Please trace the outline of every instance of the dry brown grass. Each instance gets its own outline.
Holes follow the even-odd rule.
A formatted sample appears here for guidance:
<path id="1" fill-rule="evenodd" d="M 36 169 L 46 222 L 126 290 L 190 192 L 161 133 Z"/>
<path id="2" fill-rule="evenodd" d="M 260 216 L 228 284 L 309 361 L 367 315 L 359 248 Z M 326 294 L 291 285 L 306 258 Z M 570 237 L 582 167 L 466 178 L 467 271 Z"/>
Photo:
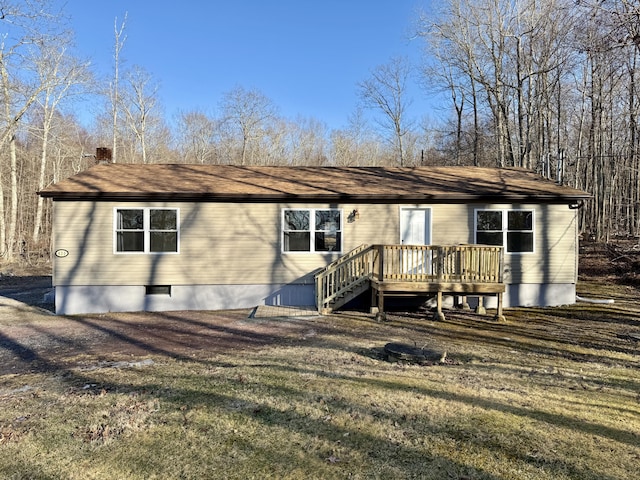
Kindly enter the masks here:
<path id="1" fill-rule="evenodd" d="M 640 333 L 640 310 L 635 287 L 582 281 L 579 291 L 583 296 L 616 298 L 613 305 L 581 304 L 558 308 L 507 309 L 508 323 L 496 323 L 469 313 L 449 312 L 445 322 L 434 322 L 417 313 L 390 315 L 387 323 L 378 323 L 369 315 L 343 313 L 329 317 L 281 320 L 298 324 L 300 334 L 266 348 L 208 355 L 192 359 L 150 355 L 148 363 L 110 364 L 93 362 L 91 355 L 79 357 L 75 366 L 62 371 L 1 376 L 0 385 L 0 477 L 13 479 L 290 478 L 553 479 L 608 480 L 637 478 L 640 461 L 640 345 L 630 334 Z M 408 343 L 447 351 L 447 361 L 429 366 L 385 361 L 381 351 L 386 342 Z"/>

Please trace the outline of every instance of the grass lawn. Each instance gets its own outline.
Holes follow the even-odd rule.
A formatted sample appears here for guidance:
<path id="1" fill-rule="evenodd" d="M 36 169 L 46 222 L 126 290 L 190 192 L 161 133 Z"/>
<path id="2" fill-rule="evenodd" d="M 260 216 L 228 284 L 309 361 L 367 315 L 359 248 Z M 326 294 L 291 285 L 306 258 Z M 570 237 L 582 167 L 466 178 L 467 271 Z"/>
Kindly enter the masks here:
<path id="1" fill-rule="evenodd" d="M 614 305 L 580 304 L 557 308 L 506 309 L 507 323 L 496 323 L 470 313 L 447 312 L 447 321 L 435 322 L 421 314 L 390 315 L 386 323 L 378 323 L 369 315 L 346 313 L 320 318 L 294 318 L 282 321 L 305 323 L 304 334 L 260 349 L 218 353 L 192 360 L 162 355 L 135 357 L 128 363 L 99 363 L 86 355 L 77 357 L 77 366 L 56 372 L 0 375 L 0 479 L 257 479 L 272 478 L 439 479 L 549 479 L 604 480 L 640 478 L 640 343 L 633 336 L 640 333 L 640 309 L 635 288 L 594 283 L 579 284 L 580 295 L 616 298 Z M 445 361 L 422 365 L 386 361 L 381 352 L 386 342 L 399 342 L 446 352 Z"/>

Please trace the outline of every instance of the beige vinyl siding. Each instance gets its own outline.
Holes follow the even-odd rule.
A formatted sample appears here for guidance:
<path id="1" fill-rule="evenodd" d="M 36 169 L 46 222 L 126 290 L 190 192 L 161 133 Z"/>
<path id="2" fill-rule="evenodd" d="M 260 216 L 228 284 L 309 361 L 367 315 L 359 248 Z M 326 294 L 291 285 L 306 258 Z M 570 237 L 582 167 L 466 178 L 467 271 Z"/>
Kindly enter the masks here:
<path id="1" fill-rule="evenodd" d="M 355 209 L 357 209 L 360 217 L 349 223 L 345 220 L 345 250 L 348 251 L 363 244 L 394 244 L 399 242 L 399 208 L 397 204 L 373 204 L 355 205 L 349 204 L 344 207 L 345 211 L 345 219 L 347 215 Z"/>
<path id="2" fill-rule="evenodd" d="M 465 204 L 442 204 L 432 206 L 432 244 L 437 245 L 447 245 L 468 244 L 473 242 L 473 209 Z"/>
<path id="3" fill-rule="evenodd" d="M 393 227 L 386 237 L 392 243 L 399 242 L 399 233 L 394 233 L 391 238 L 391 230 L 399 232 L 398 218 L 400 208 L 431 208 L 431 236 L 433 245 L 450 245 L 474 243 L 475 211 L 479 209 L 498 209 L 502 210 L 519 209 L 535 211 L 535 249 L 534 253 L 516 254 L 505 254 L 505 282 L 510 283 L 530 283 L 534 284 L 559 283 L 576 283 L 577 247 L 577 224 L 576 211 L 569 209 L 567 204 L 438 204 L 433 205 L 391 205 L 398 213 L 390 223 Z M 380 223 L 385 216 L 380 215 Z M 381 222 L 377 228 L 383 228 Z"/>
<path id="4" fill-rule="evenodd" d="M 461 244 L 473 242 L 475 208 L 530 208 L 536 210 L 535 223 L 536 253 L 523 255 L 506 255 L 506 282 L 513 283 L 575 282 L 576 238 L 575 212 L 564 205 L 488 205 L 440 204 L 436 205 L 268 203 L 92 202 L 75 202 L 55 201 L 54 206 L 54 249 L 66 249 L 70 254 L 63 258 L 54 257 L 54 285 L 181 285 L 204 284 L 240 285 L 296 283 L 313 283 L 312 272 L 339 257 L 335 254 L 281 253 L 281 221 L 283 208 L 342 208 L 343 254 L 362 244 L 394 244 L 400 241 L 400 207 L 430 207 L 432 244 Z M 180 254 L 114 254 L 113 219 L 115 208 L 178 208 L 180 212 Z M 349 212 L 358 209 L 359 215 L 353 222 L 348 221 Z"/>
<path id="5" fill-rule="evenodd" d="M 283 208 L 336 208 L 336 205 L 322 204 L 217 203 L 141 202 L 55 202 L 54 209 L 56 230 L 54 234 L 54 249 L 67 249 L 69 255 L 64 258 L 54 258 L 54 282 L 58 285 L 237 284 L 261 284 L 301 282 L 313 282 L 312 272 L 338 258 L 338 254 L 281 253 L 281 218 Z M 146 208 L 178 208 L 180 212 L 180 254 L 113 253 L 113 217 L 115 208 Z M 397 206 L 382 205 L 364 207 L 359 220 L 349 224 L 347 216 L 357 205 L 340 205 L 343 217 L 343 251 L 346 252 L 373 238 L 376 243 L 395 242 L 398 233 L 389 235 L 379 220 L 383 216 L 392 215 L 392 229 L 397 232 Z"/>
<path id="6" fill-rule="evenodd" d="M 283 282 L 288 273 L 297 274 L 296 269 L 286 271 L 279 263 L 279 241 L 278 237 L 279 219 L 278 209 L 274 205 L 266 204 L 245 205 L 241 204 L 185 203 L 115 203 L 56 202 L 57 225 L 64 225 L 66 217 L 99 218 L 99 222 L 88 220 L 89 228 L 82 227 L 85 222 L 76 221 L 68 228 L 58 228 L 55 233 L 55 248 L 65 248 L 71 253 L 68 257 L 56 260 L 55 283 L 65 285 L 228 284 Z M 180 252 L 163 254 L 113 253 L 113 213 L 115 207 L 124 208 L 163 207 L 178 208 L 180 212 Z"/>
<path id="7" fill-rule="evenodd" d="M 504 279 L 506 283 L 515 284 L 521 283 L 536 284 L 563 283 L 576 283 L 577 247 L 577 226 L 576 211 L 569 209 L 568 204 L 547 204 L 543 205 L 525 204 L 483 204 L 481 205 L 469 205 L 471 221 L 471 234 L 470 241 L 473 241 L 473 217 L 476 209 L 519 209 L 535 211 L 534 230 L 535 241 L 533 253 L 505 253 L 505 270 Z"/>

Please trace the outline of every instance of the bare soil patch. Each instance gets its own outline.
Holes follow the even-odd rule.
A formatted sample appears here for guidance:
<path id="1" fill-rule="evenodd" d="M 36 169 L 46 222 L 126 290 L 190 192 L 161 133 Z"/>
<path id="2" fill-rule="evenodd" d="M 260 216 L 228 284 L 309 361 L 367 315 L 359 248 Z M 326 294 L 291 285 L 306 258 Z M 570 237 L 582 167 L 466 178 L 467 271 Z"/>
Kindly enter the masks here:
<path id="1" fill-rule="evenodd" d="M 290 319 L 276 318 L 268 320 L 249 319 L 250 310 L 239 310 L 220 312 L 185 311 L 157 313 L 118 313 L 98 315 L 68 316 L 55 316 L 27 307 L 7 306 L 0 303 L 0 310 L 12 309 L 10 316 L 0 314 L 0 374 L 35 372 L 49 372 L 101 362 L 113 362 L 149 356 L 168 357 L 175 359 L 203 359 L 221 353 L 262 348 L 267 345 L 284 344 L 297 338 L 302 338 L 310 331 L 322 328 L 315 320 L 297 317 Z"/>
<path id="2" fill-rule="evenodd" d="M 45 294 L 51 291 L 51 276 L 42 274 L 42 269 L 29 276 L 29 269 L 4 268 L 0 278 L 0 375 L 33 372 L 50 372 L 82 365 L 87 362 L 114 362 L 152 355 L 190 359 L 205 358 L 217 353 L 261 348 L 267 345 L 286 342 L 322 328 L 313 320 L 305 317 L 262 319 L 250 319 L 250 309 L 226 311 L 182 311 L 158 313 L 141 312 L 92 315 L 58 316 L 53 314 L 53 304 L 45 301 Z"/>

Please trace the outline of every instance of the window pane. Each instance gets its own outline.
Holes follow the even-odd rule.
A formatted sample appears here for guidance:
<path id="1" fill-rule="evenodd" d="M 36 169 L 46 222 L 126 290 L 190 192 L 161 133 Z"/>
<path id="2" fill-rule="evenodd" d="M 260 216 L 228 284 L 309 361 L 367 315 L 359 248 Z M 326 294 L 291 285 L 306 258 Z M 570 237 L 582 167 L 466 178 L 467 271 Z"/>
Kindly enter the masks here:
<path id="1" fill-rule="evenodd" d="M 507 232 L 507 252 L 533 252 L 533 232 Z"/>
<path id="2" fill-rule="evenodd" d="M 117 212 L 117 229 L 136 230 L 143 230 L 143 210 L 135 209 L 119 209 Z"/>
<path id="3" fill-rule="evenodd" d="M 177 230 L 177 212 L 174 210 L 152 209 L 150 212 L 150 230 Z"/>
<path id="4" fill-rule="evenodd" d="M 502 230 L 502 211 L 477 211 L 477 231 L 486 230 Z"/>
<path id="5" fill-rule="evenodd" d="M 285 210 L 284 215 L 284 230 L 310 230 L 309 214 L 309 210 Z"/>
<path id="6" fill-rule="evenodd" d="M 284 232 L 284 251 L 310 251 L 310 232 Z"/>
<path id="7" fill-rule="evenodd" d="M 144 232 L 137 232 L 121 231 L 117 233 L 117 252 L 144 252 Z"/>
<path id="8" fill-rule="evenodd" d="M 508 211 L 508 230 L 533 230 L 533 222 L 532 224 L 533 215 L 532 211 Z"/>
<path id="9" fill-rule="evenodd" d="M 341 251 L 341 233 L 339 232 L 332 233 L 328 232 L 316 232 L 315 237 L 315 251 Z"/>
<path id="10" fill-rule="evenodd" d="M 476 241 L 478 244 L 489 245 L 494 245 L 503 246 L 503 232 L 477 232 L 476 237 Z"/>
<path id="11" fill-rule="evenodd" d="M 150 232 L 150 252 L 177 252 L 177 232 Z"/>
<path id="12" fill-rule="evenodd" d="M 340 210 L 319 210 L 315 212 L 315 229 L 318 230 L 334 232 L 340 230 Z"/>

